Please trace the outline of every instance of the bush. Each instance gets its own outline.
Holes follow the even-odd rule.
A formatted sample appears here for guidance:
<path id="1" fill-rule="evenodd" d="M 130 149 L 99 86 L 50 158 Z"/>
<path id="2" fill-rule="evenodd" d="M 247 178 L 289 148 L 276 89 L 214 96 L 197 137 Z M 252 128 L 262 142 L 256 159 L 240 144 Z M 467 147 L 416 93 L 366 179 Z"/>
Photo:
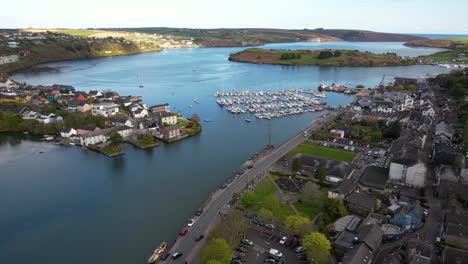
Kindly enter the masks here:
<path id="1" fill-rule="evenodd" d="M 320 51 L 319 56 L 318 54 L 318 59 L 327 59 L 335 56 L 334 55 L 331 51 L 325 50 L 327 51 Z"/>

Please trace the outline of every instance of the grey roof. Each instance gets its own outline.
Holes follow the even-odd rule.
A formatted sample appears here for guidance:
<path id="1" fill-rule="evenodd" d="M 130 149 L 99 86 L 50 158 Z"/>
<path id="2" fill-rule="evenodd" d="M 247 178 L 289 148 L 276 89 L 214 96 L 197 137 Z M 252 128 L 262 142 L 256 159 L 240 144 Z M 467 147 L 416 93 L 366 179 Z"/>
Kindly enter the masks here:
<path id="1" fill-rule="evenodd" d="M 426 242 L 420 240 L 412 239 L 407 242 L 406 251 L 406 256 L 407 260 L 412 260 L 417 257 L 414 255 L 417 255 L 422 256 L 417 260 L 420 262 L 416 262 L 422 264 L 426 263 L 430 263 L 430 259 L 432 255 L 433 246 L 430 244 Z"/>
<path id="2" fill-rule="evenodd" d="M 125 126 L 116 126 L 109 128 L 96 130 L 92 132 L 88 133 L 82 137 L 87 138 L 96 136 L 105 135 L 109 133 L 116 132 L 129 129 L 129 127 Z"/>
<path id="3" fill-rule="evenodd" d="M 170 125 L 172 126 L 164 127 L 163 130 L 165 130 L 167 132 L 176 130 L 180 130 L 179 126 L 175 125 Z"/>
<path id="4" fill-rule="evenodd" d="M 354 169 L 354 165 L 346 162 L 329 159 L 325 159 L 311 156 L 309 155 L 298 153 L 292 157 L 292 159 L 297 158 L 301 159 L 303 165 L 315 167 L 319 164 L 324 164 L 327 170 L 326 172 L 326 176 L 333 176 L 339 178 L 346 179 L 352 171 Z"/>
<path id="5" fill-rule="evenodd" d="M 372 259 L 373 253 L 371 249 L 364 243 L 360 243 L 359 245 L 355 247 L 344 255 L 342 262 L 344 264 L 369 264 Z"/>
<path id="6" fill-rule="evenodd" d="M 347 196 L 346 196 L 344 200 L 349 203 L 351 203 L 367 209 L 370 210 L 374 208 L 375 198 L 375 197 L 369 194 L 361 192 L 355 192 L 351 194 Z"/>
<path id="7" fill-rule="evenodd" d="M 385 186 L 386 183 L 389 177 L 389 169 L 387 168 L 378 167 L 374 166 L 369 166 L 361 177 L 359 181 L 362 185 L 376 189 L 383 190 L 384 190 Z"/>
<path id="8" fill-rule="evenodd" d="M 382 240 L 383 235 L 383 231 L 382 230 L 378 225 L 374 224 L 370 225 L 363 225 L 359 227 L 357 231 L 359 240 L 360 241 L 367 244 L 367 246 L 373 250 L 375 250 L 379 248 Z"/>
<path id="9" fill-rule="evenodd" d="M 331 191 L 339 194 L 346 195 L 353 191 L 356 186 L 355 185 L 353 180 L 349 179 L 346 179 L 341 182 L 334 188 Z"/>
<path id="10" fill-rule="evenodd" d="M 461 264 L 468 263 L 468 251 L 446 246 L 443 251 L 442 253 L 441 260 L 442 264 Z"/>
<path id="11" fill-rule="evenodd" d="M 355 233 L 348 230 L 343 230 L 335 240 L 334 243 L 334 245 L 345 250 L 353 248 L 354 244 L 357 242 L 358 238 L 356 234 Z"/>

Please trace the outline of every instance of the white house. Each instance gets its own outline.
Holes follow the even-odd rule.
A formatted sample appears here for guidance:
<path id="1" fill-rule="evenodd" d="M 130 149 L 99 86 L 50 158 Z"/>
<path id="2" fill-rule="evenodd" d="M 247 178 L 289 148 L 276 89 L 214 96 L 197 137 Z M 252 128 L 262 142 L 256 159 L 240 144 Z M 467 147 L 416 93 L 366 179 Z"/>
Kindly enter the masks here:
<path id="1" fill-rule="evenodd" d="M 135 111 L 133 112 L 132 113 L 135 119 L 136 118 L 144 118 L 148 116 L 148 112 L 147 110 L 143 108 L 140 108 Z"/>
<path id="2" fill-rule="evenodd" d="M 37 120 L 38 122 L 46 124 L 63 123 L 63 118 L 54 114 L 43 115 L 34 111 L 26 110 L 22 111 L 21 112 L 22 118 L 26 120 Z"/>
<path id="3" fill-rule="evenodd" d="M 431 118 L 431 119 L 435 117 L 435 111 L 431 105 L 429 104 L 427 105 L 423 108 L 422 109 L 422 114 L 423 116 L 427 116 Z"/>
<path id="4" fill-rule="evenodd" d="M 164 112 L 160 112 L 159 115 L 160 124 L 164 124 L 173 125 L 177 124 L 177 115 L 172 113 Z"/>
<path id="5" fill-rule="evenodd" d="M 131 128 L 124 126 L 118 126 L 120 127 L 115 127 L 104 129 L 97 130 L 86 134 L 80 137 L 80 142 L 82 146 L 94 145 L 106 142 L 109 139 L 108 134 L 114 132 L 115 132 L 119 133 L 123 138 L 131 136 L 132 132 L 132 128 Z"/>
<path id="6" fill-rule="evenodd" d="M 5 64 L 17 62 L 19 60 L 19 56 L 17 55 L 11 55 L 7 56 L 0 56 L 0 65 Z"/>
<path id="7" fill-rule="evenodd" d="M 76 136 L 77 134 L 77 130 L 76 130 L 72 128 L 64 130 L 60 133 L 61 135 L 61 137 L 68 138 L 73 137 L 71 136 Z"/>
<path id="8" fill-rule="evenodd" d="M 117 113 L 119 112 L 119 108 L 117 104 L 113 103 L 108 103 L 106 104 L 97 104 L 92 106 L 92 115 L 95 116 L 105 116 L 103 117 L 113 116 Z"/>

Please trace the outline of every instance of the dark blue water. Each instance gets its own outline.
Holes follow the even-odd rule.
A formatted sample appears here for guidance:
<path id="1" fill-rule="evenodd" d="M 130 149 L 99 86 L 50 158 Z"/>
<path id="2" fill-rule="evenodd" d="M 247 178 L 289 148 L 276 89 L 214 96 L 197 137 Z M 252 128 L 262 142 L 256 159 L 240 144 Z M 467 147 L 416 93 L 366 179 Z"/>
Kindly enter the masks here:
<path id="1" fill-rule="evenodd" d="M 294 88 L 315 88 L 321 82 L 335 82 L 351 85 L 363 84 L 373 86 L 381 81 L 383 74 L 389 82 L 393 76 L 415 77 L 443 72 L 447 69 L 429 66 L 361 68 L 309 67 L 290 67 L 236 63 L 227 61 L 229 53 L 241 50 L 237 48 L 215 48 L 211 49 L 183 49 L 123 57 L 54 63 L 47 66 L 60 67 L 60 72 L 16 74 L 13 79 L 36 84 L 70 84 L 81 90 L 113 89 L 122 94 L 142 95 L 148 105 L 167 102 L 184 115 L 199 114 L 202 119 L 210 119 L 214 122 L 204 123 L 202 134 L 175 144 L 166 145 L 146 151 L 125 147 L 125 156 L 112 159 L 75 147 L 62 147 L 47 143 L 26 140 L 13 136 L 0 136 L 0 257 L 0 263 L 144 263 L 154 248 L 163 240 L 171 241 L 186 220 L 208 195 L 225 181 L 251 155 L 267 145 L 268 125 L 266 120 L 257 120 L 252 115 L 236 116 L 219 107 L 212 95 L 224 85 L 225 90 L 272 90 Z M 418 55 L 430 53 L 433 49 L 414 49 L 393 43 L 334 43 L 271 44 L 271 48 L 291 48 L 295 45 L 313 48 L 340 46 L 345 48 Z M 304 115 L 272 120 L 272 140 L 274 144 L 280 144 L 310 124 L 319 113 L 310 113 Z M 338 94 L 330 94 L 326 101 L 331 105 L 345 105 L 354 98 Z M 195 96 L 201 99 L 201 105 L 193 103 Z M 248 117 L 253 120 L 250 124 L 243 120 Z"/>

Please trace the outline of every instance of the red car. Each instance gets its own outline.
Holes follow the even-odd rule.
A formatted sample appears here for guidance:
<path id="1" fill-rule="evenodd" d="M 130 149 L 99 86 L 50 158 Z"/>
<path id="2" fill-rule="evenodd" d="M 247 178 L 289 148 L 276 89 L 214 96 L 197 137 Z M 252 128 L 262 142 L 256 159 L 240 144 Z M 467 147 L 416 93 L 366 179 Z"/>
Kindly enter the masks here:
<path id="1" fill-rule="evenodd" d="M 295 240 L 289 239 L 287 239 L 284 244 L 284 246 L 288 247 L 292 245 L 294 241 Z"/>
<path id="2" fill-rule="evenodd" d="M 184 236 L 188 233 L 188 229 L 185 228 L 181 230 L 179 234 L 180 236 Z"/>

